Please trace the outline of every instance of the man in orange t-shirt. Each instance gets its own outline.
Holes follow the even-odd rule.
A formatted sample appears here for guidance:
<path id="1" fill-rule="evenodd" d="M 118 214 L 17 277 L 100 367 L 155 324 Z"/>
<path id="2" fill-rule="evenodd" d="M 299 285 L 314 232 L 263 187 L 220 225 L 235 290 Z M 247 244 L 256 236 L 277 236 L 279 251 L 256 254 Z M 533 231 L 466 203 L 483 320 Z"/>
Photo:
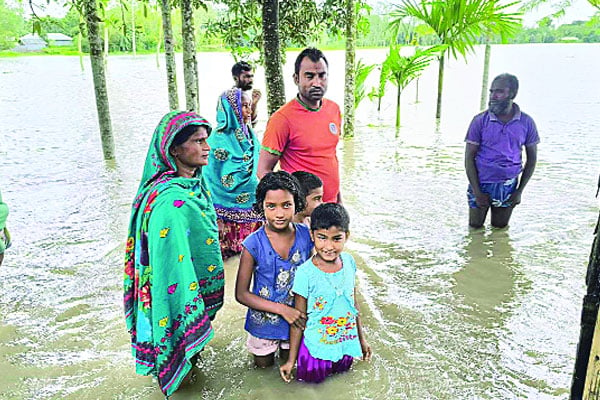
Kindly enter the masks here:
<path id="1" fill-rule="evenodd" d="M 307 48 L 300 53 L 295 62 L 294 82 L 298 87 L 298 96 L 280 108 L 269 119 L 262 143 L 257 172 L 259 179 L 272 170 L 279 161 L 282 170 L 289 172 L 304 171 L 317 175 L 323 182 L 323 202 L 341 202 L 339 167 L 336 151 L 341 129 L 341 114 L 339 106 L 334 102 L 323 97 L 327 89 L 328 63 L 322 52 L 314 48 Z"/>

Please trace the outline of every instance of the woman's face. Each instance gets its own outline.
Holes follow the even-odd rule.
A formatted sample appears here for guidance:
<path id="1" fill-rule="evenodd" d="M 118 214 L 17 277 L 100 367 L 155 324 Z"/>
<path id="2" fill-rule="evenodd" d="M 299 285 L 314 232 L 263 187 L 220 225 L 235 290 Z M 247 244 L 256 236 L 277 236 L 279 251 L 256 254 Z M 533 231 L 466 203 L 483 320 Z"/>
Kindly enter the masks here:
<path id="1" fill-rule="evenodd" d="M 242 115 L 243 121 L 247 124 L 251 122 L 252 114 L 252 110 L 251 108 L 252 104 L 252 100 L 250 96 L 244 92 L 241 97 Z"/>
<path id="2" fill-rule="evenodd" d="M 183 143 L 171 149 L 171 153 L 175 159 L 179 172 L 183 169 L 196 169 L 208 164 L 208 159 L 210 151 L 210 145 L 207 143 L 208 133 L 204 126 L 199 126 L 193 134 Z"/>

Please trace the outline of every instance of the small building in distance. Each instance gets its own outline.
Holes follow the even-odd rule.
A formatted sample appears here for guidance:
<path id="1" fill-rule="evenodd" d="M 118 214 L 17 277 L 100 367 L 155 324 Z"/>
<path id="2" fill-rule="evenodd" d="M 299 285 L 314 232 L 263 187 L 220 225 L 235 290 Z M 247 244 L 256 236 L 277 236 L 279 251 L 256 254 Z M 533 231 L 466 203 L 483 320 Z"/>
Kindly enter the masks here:
<path id="1" fill-rule="evenodd" d="M 46 35 L 48 42 L 49 46 L 72 46 L 73 44 L 73 38 L 61 33 L 49 33 Z"/>
<path id="2" fill-rule="evenodd" d="M 31 33 L 21 37 L 18 41 L 18 45 L 12 51 L 26 52 L 31 51 L 37 51 L 41 50 L 47 46 L 47 44 L 38 34 L 34 33 L 34 34 Z"/>

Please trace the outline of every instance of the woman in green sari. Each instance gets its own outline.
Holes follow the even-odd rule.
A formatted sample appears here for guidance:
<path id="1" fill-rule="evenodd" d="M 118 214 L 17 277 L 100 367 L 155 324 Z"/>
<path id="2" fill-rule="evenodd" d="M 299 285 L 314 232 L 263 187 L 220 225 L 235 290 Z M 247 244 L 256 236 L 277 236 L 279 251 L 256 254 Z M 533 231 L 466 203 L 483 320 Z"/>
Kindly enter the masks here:
<path id="1" fill-rule="evenodd" d="M 213 198 L 218 220 L 221 247 L 223 258 L 226 259 L 234 255 L 241 253 L 243 240 L 262 225 L 262 217 L 253 209 L 256 188 L 258 184 L 257 168 L 260 145 L 250 125 L 252 114 L 252 100 L 249 95 L 238 88 L 233 88 L 224 92 L 219 99 L 217 110 L 217 123 L 216 132 L 207 140 L 212 148 L 209 164 L 203 171 Z"/>
<path id="2" fill-rule="evenodd" d="M 136 362 L 136 373 L 155 376 L 163 393 L 168 396 L 178 389 L 183 380 L 191 377 L 196 356 L 212 338 L 214 334 L 211 322 L 223 302 L 224 274 L 218 239 L 218 232 L 213 204 L 201 174 L 202 166 L 207 165 L 210 148 L 206 141 L 212 129 L 208 121 L 194 113 L 175 111 L 164 116 L 157 127 L 151 141 L 138 194 L 133 203 L 126 249 L 124 284 L 124 296 L 126 323 L 132 339 L 132 352 Z"/>

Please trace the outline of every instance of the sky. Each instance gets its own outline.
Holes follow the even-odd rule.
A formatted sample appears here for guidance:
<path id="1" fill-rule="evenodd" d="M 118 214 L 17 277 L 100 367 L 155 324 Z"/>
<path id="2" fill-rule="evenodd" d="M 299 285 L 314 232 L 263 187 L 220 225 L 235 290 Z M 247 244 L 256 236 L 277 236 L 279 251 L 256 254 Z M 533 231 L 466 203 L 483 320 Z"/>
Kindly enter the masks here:
<path id="1" fill-rule="evenodd" d="M 589 4 L 587 0 L 571 0 L 572 4 L 566 10 L 565 16 L 555 20 L 555 25 L 570 23 L 576 20 L 588 20 L 598 10 Z M 537 21 L 546 16 L 553 14 L 556 10 L 556 6 L 562 2 L 561 0 L 549 0 L 536 9 L 524 15 L 523 20 L 524 25 L 530 27 L 536 26 Z M 51 15 L 57 17 L 61 17 L 65 15 L 68 9 L 57 4 L 62 0 L 54 1 L 50 1 L 50 4 L 47 4 L 46 0 L 34 0 L 34 3 L 43 5 L 45 9 L 36 8 L 37 15 Z M 376 0 L 367 1 L 372 4 L 378 3 L 387 5 L 399 3 L 399 0 L 386 1 Z M 27 4 L 26 11 L 29 15 L 28 1 L 22 3 Z"/>
<path id="2" fill-rule="evenodd" d="M 570 23 L 577 20 L 588 20 L 597 10 L 586 0 L 572 0 L 572 4 L 565 9 L 565 16 L 556 20 L 554 24 L 563 24 Z M 537 21 L 538 21 L 544 17 L 552 14 L 556 11 L 555 7 L 556 4 L 560 4 L 560 1 L 549 1 L 548 3 L 541 6 L 536 10 L 530 12 L 524 15 L 523 20 L 523 24 L 526 26 L 535 26 Z"/>

